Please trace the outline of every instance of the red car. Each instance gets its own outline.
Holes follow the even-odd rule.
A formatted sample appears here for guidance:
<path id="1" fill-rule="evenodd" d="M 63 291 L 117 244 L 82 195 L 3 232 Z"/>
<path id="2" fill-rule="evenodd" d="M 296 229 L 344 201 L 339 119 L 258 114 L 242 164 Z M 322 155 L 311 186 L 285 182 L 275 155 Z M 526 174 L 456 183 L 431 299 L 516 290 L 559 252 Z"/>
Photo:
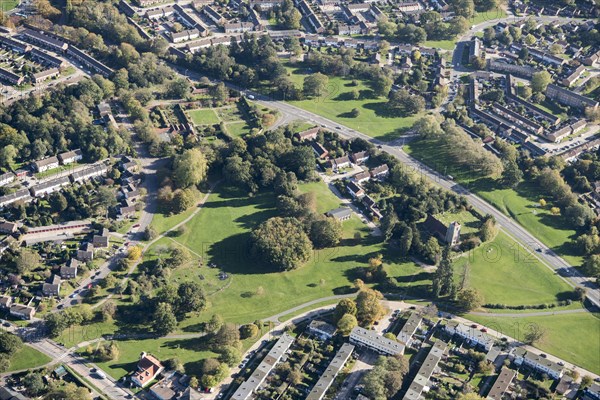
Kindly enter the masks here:
<path id="1" fill-rule="evenodd" d="M 140 226 L 140 224 L 136 224 L 131 227 L 136 228 Z"/>
<path id="2" fill-rule="evenodd" d="M 484 333 L 487 333 L 487 329 L 486 328 L 482 328 L 480 331 Z"/>
<path id="3" fill-rule="evenodd" d="M 472 323 L 471 328 L 475 329 L 479 327 L 477 326 L 479 325 L 473 324 Z"/>

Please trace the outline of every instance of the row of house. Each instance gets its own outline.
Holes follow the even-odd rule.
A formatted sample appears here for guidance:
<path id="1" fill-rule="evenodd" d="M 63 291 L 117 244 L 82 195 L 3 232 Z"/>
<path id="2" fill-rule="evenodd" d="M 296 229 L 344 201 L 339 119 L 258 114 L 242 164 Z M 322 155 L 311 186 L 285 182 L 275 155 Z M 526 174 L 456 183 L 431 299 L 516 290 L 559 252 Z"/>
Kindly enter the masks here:
<path id="1" fill-rule="evenodd" d="M 352 354 L 355 346 L 347 343 L 344 343 L 338 351 L 335 356 L 321 375 L 319 379 L 311 390 L 305 400 L 321 400 L 324 398 L 327 391 Z"/>
<path id="2" fill-rule="evenodd" d="M 378 353 L 383 355 L 392 356 L 404 353 L 405 345 L 397 341 L 389 339 L 379 334 L 375 331 L 359 327 L 353 328 L 349 337 L 350 343 L 361 347 L 365 347 Z"/>
<path id="3" fill-rule="evenodd" d="M 0 208 L 18 201 L 29 201 L 33 199 L 33 197 L 41 197 L 59 190 L 63 187 L 73 183 L 85 181 L 96 177 L 105 175 L 108 170 L 105 164 L 95 164 L 90 167 L 60 178 L 53 179 L 37 185 L 35 185 L 28 189 L 20 189 L 13 193 L 4 196 L 0 196 Z"/>
<path id="4" fill-rule="evenodd" d="M 278 340 L 269 352 L 247 380 L 238 387 L 238 388 L 230 398 L 234 400 L 244 400 L 251 399 L 254 393 L 260 386 L 273 369 L 277 365 L 293 343 L 295 339 L 285 332 Z"/>
<path id="5" fill-rule="evenodd" d="M 422 393 L 429 391 L 431 386 L 430 379 L 445 353 L 447 346 L 445 342 L 439 340 L 434 342 L 425 359 L 422 363 L 417 373 L 404 396 L 402 400 L 420 400 L 422 397 Z"/>
<path id="6" fill-rule="evenodd" d="M 590 108 L 596 109 L 599 105 L 599 102 L 588 97 L 584 96 L 580 94 L 564 88 L 562 88 L 554 84 L 549 84 L 546 89 L 545 93 L 547 97 L 561 104 L 581 109 Z"/>
<path id="7" fill-rule="evenodd" d="M 70 45 L 64 40 L 52 35 L 50 35 L 42 31 L 27 28 L 20 32 L 20 34 L 24 41 L 44 47 L 61 54 L 66 53 L 66 55 L 75 59 L 93 71 L 107 77 L 111 75 L 114 71 L 112 69 L 85 52 L 72 45 Z M 53 56 L 35 49 L 31 50 L 33 56 L 36 50 L 36 55 L 47 60 L 54 58 L 54 63 L 57 68 L 61 68 L 65 66 L 63 61 Z"/>
<path id="8" fill-rule="evenodd" d="M 37 172 L 44 172 L 48 170 L 56 168 L 60 165 L 67 165 L 82 160 L 83 154 L 80 149 L 77 149 L 61 153 L 57 156 L 49 157 L 41 160 L 35 161 L 32 164 L 33 169 Z"/>

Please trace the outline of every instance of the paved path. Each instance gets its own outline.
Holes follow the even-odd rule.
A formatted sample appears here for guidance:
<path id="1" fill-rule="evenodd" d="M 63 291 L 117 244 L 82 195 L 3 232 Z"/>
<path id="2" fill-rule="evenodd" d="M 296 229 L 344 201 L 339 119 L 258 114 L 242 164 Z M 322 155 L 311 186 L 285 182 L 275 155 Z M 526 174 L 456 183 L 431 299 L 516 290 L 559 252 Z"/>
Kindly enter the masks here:
<path id="1" fill-rule="evenodd" d="M 279 318 L 298 311 L 310 306 L 327 301 L 333 300 L 337 300 L 345 298 L 351 298 L 356 297 L 356 293 L 350 293 L 352 294 L 338 295 L 330 296 L 317 299 L 301 304 L 279 313 L 265 319 L 267 321 L 271 321 L 279 324 Z M 330 306 L 323 306 L 326 307 L 332 307 Z M 310 309 L 307 313 L 311 311 Z"/>
<path id="2" fill-rule="evenodd" d="M 584 313 L 588 311 L 584 308 L 579 308 L 577 309 L 566 310 L 548 311 L 531 312 L 517 313 L 501 313 L 479 312 L 470 312 L 469 315 L 483 316 L 488 317 L 519 317 L 517 318 L 526 317 L 533 317 L 546 316 L 566 314 Z"/>

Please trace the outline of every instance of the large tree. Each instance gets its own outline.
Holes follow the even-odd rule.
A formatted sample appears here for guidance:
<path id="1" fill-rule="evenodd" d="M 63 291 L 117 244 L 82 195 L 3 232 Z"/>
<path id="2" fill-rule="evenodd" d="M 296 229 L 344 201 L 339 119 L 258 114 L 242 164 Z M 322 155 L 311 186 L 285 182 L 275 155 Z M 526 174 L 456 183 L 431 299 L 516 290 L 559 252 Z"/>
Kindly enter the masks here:
<path id="1" fill-rule="evenodd" d="M 474 288 L 468 288 L 462 290 L 458 292 L 457 297 L 457 306 L 463 311 L 468 312 L 478 308 L 482 306 L 484 302 L 484 298 L 482 294 L 478 290 Z"/>
<path id="2" fill-rule="evenodd" d="M 206 177 L 207 171 L 207 161 L 203 153 L 198 149 L 185 150 L 181 155 L 176 156 L 173 163 L 173 179 L 179 188 L 186 188 L 190 186 L 197 185 L 203 181 Z"/>
<path id="3" fill-rule="evenodd" d="M 541 71 L 533 74 L 531 81 L 531 88 L 534 93 L 544 93 L 548 85 L 552 82 L 552 78 L 550 74 L 546 71 Z"/>
<path id="4" fill-rule="evenodd" d="M 168 303 L 162 302 L 157 304 L 156 308 L 152 316 L 152 325 L 154 332 L 158 335 L 163 336 L 168 334 L 172 332 L 177 326 L 177 320 L 175 317 L 174 312 L 172 306 Z"/>
<path id="5" fill-rule="evenodd" d="M 325 75 L 318 72 L 313 74 L 309 75 L 304 79 L 303 86 L 303 90 L 305 95 L 309 97 L 319 97 L 326 93 L 328 83 L 330 79 Z"/>
<path id="6" fill-rule="evenodd" d="M 367 288 L 360 291 L 356 299 L 357 313 L 357 318 L 361 326 L 367 326 L 380 319 L 386 312 L 380 302 L 383 297 L 379 291 Z"/>
<path id="7" fill-rule="evenodd" d="M 336 246 L 342 238 L 342 224 L 337 220 L 330 217 L 323 217 L 312 222 L 310 229 L 310 238 L 313 244 L 317 248 L 323 248 Z"/>
<path id="8" fill-rule="evenodd" d="M 297 268 L 309 259 L 312 249 L 310 241 L 298 220 L 294 218 L 285 218 L 275 217 L 267 220 L 252 232 L 252 250 L 254 255 L 259 257 L 267 263 L 281 270 L 291 270 Z"/>

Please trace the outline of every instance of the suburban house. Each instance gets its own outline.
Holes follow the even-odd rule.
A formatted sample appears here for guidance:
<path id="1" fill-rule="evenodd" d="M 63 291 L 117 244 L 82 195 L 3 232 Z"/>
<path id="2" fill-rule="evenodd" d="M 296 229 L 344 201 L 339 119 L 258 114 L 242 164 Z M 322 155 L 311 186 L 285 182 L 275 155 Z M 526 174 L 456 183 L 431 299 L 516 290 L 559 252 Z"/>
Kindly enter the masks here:
<path id="1" fill-rule="evenodd" d="M 105 175 L 108 171 L 108 167 L 103 163 L 99 163 L 78 171 L 70 175 L 71 180 L 75 183 L 76 182 L 80 182 L 91 179 L 96 177 Z"/>
<path id="2" fill-rule="evenodd" d="M 28 306 L 20 304 L 13 304 L 12 306 L 11 304 L 9 311 L 10 315 L 23 319 L 28 320 L 32 319 L 35 314 L 35 308 Z"/>
<path id="3" fill-rule="evenodd" d="M 43 82 L 49 79 L 56 77 L 60 75 L 60 70 L 57 68 L 50 68 L 37 73 L 32 74 L 31 77 L 34 84 L 38 84 Z"/>
<path id="4" fill-rule="evenodd" d="M 327 340 L 334 336 L 337 328 L 330 324 L 320 320 L 312 320 L 310 324 L 309 324 L 307 328 L 310 333 L 318 337 L 322 340 Z"/>
<path id="5" fill-rule="evenodd" d="M 47 297 L 54 297 L 59 296 L 61 282 L 61 278 L 57 275 L 53 275 L 52 280 L 50 283 L 44 283 L 42 287 L 42 294 Z"/>
<path id="6" fill-rule="evenodd" d="M 334 209 L 327 212 L 326 215 L 335 219 L 341 222 L 345 221 L 350 219 L 352 215 L 352 211 L 350 208 L 346 207 L 341 207 Z"/>
<path id="7" fill-rule="evenodd" d="M 61 164 L 65 165 L 73 163 L 82 160 L 83 156 L 82 150 L 78 149 L 62 153 L 58 155 L 58 159 L 60 160 Z"/>
<path id="8" fill-rule="evenodd" d="M 36 172 L 43 172 L 51 169 L 56 168 L 59 166 L 59 161 L 57 157 L 53 156 L 54 157 L 49 157 L 44 159 L 33 162 L 33 166 Z"/>
<path id="9" fill-rule="evenodd" d="M 355 347 L 345 342 L 322 374 L 306 398 L 306 400 L 322 400 L 329 388 L 352 354 Z"/>
<path id="10" fill-rule="evenodd" d="M 404 353 L 405 346 L 401 343 L 397 341 L 389 339 L 372 330 L 370 330 L 360 327 L 356 327 L 351 331 L 350 338 L 350 343 L 359 346 L 364 346 L 381 354 L 391 356 Z"/>
<path id="11" fill-rule="evenodd" d="M 564 368 L 556 363 L 547 359 L 547 358 L 541 356 L 530 352 L 523 348 L 518 348 L 513 351 L 514 361 L 516 365 L 529 367 L 539 372 L 547 375 L 553 379 L 560 379 L 563 374 Z"/>
<path id="12" fill-rule="evenodd" d="M 95 235 L 93 236 L 92 243 L 95 249 L 98 248 L 107 248 L 109 245 L 109 232 L 107 228 L 103 228 L 103 229 L 100 235 Z"/>
<path id="13" fill-rule="evenodd" d="M 370 170 L 370 173 L 372 178 L 381 180 L 384 179 L 388 176 L 389 172 L 389 169 L 386 163 Z"/>
<path id="14" fill-rule="evenodd" d="M 61 266 L 60 271 L 60 275 L 62 279 L 72 279 L 76 277 L 79 265 L 79 261 L 77 259 L 73 258 L 66 264 L 68 265 Z"/>
<path id="15" fill-rule="evenodd" d="M 371 176 L 369 172 L 368 171 L 364 171 L 354 175 L 352 178 L 357 184 L 360 184 L 366 181 L 370 180 Z"/>
<path id="16" fill-rule="evenodd" d="M 353 163 L 359 165 L 363 164 L 365 162 L 369 159 L 369 155 L 366 151 L 362 151 L 362 152 L 353 153 L 350 157 Z"/>
<path id="17" fill-rule="evenodd" d="M 132 376 L 131 379 L 134 384 L 142 388 L 146 386 L 156 378 L 164 369 L 164 367 L 159 360 L 152 356 L 143 352 L 137 365 L 137 369 Z"/>
<path id="18" fill-rule="evenodd" d="M 349 157 L 347 155 L 333 159 L 329 161 L 329 165 L 332 169 L 337 170 L 351 166 L 351 162 Z"/>
<path id="19" fill-rule="evenodd" d="M 364 190 L 354 182 L 353 181 L 349 181 L 346 187 L 349 192 L 353 198 L 359 199 L 366 195 L 365 194 Z"/>
<path id="20" fill-rule="evenodd" d="M 94 254 L 94 248 L 93 244 L 88 242 L 84 245 L 83 249 L 79 249 L 77 252 L 77 257 L 76 255 L 77 260 L 84 262 L 90 261 L 93 260 Z"/>

